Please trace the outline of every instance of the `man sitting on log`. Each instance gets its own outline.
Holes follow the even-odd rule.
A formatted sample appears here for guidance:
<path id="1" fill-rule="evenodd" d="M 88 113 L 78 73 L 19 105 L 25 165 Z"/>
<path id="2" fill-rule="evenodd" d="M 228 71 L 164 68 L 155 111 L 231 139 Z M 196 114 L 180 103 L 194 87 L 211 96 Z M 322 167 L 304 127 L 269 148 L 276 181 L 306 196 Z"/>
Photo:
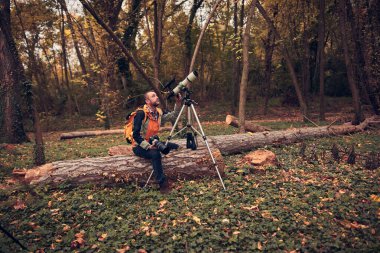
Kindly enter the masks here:
<path id="1" fill-rule="evenodd" d="M 149 91 L 144 94 L 145 100 L 145 104 L 143 108 L 139 108 L 137 111 L 133 121 L 133 138 L 132 142 L 134 155 L 151 160 L 156 179 L 159 184 L 161 193 L 165 194 L 170 192 L 171 188 L 163 170 L 161 159 L 161 152 L 166 153 L 162 148 L 158 147 L 156 138 L 161 124 L 167 121 L 176 119 L 179 113 L 181 102 L 181 95 L 177 94 L 174 111 L 163 114 L 162 110 L 158 107 L 160 103 L 158 96 L 154 91 Z M 167 148 L 169 149 L 177 149 L 179 145 L 172 143 L 168 143 Z M 141 133 L 145 136 L 143 138 Z"/>

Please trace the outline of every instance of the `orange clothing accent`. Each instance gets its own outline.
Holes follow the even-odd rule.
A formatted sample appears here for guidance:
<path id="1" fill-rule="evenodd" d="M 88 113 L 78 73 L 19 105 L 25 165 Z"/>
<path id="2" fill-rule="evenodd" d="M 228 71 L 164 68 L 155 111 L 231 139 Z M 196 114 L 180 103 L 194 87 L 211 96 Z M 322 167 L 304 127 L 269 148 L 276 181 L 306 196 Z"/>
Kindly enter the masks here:
<path id="1" fill-rule="evenodd" d="M 151 114 L 147 105 L 144 105 L 143 110 L 145 114 L 145 117 L 143 122 L 142 123 L 142 131 L 146 122 L 148 122 L 145 131 L 146 129 L 146 132 L 144 138 L 145 140 L 149 142 L 150 137 L 151 137 L 158 134 L 161 122 L 162 110 L 159 108 L 157 108 L 158 117 L 155 120 L 154 118 Z M 135 140 L 133 138 L 132 145 L 133 147 L 136 146 Z"/>

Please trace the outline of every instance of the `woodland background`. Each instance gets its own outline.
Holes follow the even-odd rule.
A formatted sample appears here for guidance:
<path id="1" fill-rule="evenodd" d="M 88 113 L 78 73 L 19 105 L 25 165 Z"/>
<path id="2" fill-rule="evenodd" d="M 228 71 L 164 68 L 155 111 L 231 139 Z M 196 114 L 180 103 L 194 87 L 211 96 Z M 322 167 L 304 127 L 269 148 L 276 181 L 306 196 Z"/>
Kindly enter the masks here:
<path id="1" fill-rule="evenodd" d="M 161 97 L 162 107 L 171 111 L 174 101 L 166 101 L 167 91 L 161 92 L 163 84 L 176 77 L 176 84 L 196 68 L 200 75 L 191 87 L 193 99 L 199 103 L 196 108 L 207 135 L 231 135 L 243 132 L 248 121 L 276 130 L 335 125 L 349 121 L 355 125 L 374 115 L 379 115 L 380 89 L 380 2 L 373 0 L 296 0 L 292 1 L 204 0 L 0 0 L 0 227 L 5 229 L 31 251 L 43 252 L 66 251 L 99 252 L 154 251 L 179 251 L 188 252 L 215 251 L 326 252 L 349 251 L 379 252 L 380 191 L 378 186 L 380 161 L 380 134 L 375 124 L 359 132 L 341 136 L 329 135 L 292 144 L 270 145 L 262 147 L 275 153 L 279 164 L 262 171 L 243 162 L 244 154 L 224 155 L 226 192 L 217 179 L 200 179 L 196 181 L 177 181 L 171 194 L 163 196 L 153 186 L 143 190 L 137 184 L 91 185 L 73 186 L 69 184 L 33 186 L 22 183 L 17 173 L 24 173 L 37 165 L 59 161 L 108 156 L 107 148 L 126 144 L 122 134 L 58 141 L 61 132 L 123 128 L 125 115 L 144 102 L 141 94 L 154 88 Z M 0 233 L 0 251 L 17 252 L 22 248 L 4 233 Z M 238 116 L 240 128 L 234 128 L 225 124 L 226 113 Z M 203 35 L 196 59 L 194 53 L 203 30 Z M 207 29 L 202 30 L 210 17 Z"/>

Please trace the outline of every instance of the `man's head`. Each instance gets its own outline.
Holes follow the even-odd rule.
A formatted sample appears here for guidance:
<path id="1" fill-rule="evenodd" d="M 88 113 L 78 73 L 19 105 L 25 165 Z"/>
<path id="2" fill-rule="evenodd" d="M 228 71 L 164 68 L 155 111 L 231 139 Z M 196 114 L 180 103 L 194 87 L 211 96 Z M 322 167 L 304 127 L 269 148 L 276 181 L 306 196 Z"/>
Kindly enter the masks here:
<path id="1" fill-rule="evenodd" d="M 160 104 L 159 98 L 158 98 L 157 94 L 153 91 L 149 91 L 144 94 L 145 99 L 145 103 L 149 106 L 158 107 Z"/>

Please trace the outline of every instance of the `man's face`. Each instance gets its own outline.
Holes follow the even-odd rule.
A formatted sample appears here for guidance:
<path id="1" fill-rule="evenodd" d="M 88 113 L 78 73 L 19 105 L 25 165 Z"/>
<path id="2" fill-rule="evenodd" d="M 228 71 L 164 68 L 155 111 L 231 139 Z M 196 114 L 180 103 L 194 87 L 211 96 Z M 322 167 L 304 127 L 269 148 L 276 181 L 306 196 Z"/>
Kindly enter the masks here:
<path id="1" fill-rule="evenodd" d="M 145 99 L 146 104 L 150 106 L 154 106 L 156 107 L 160 105 L 160 102 L 158 97 L 156 93 L 154 92 L 148 92 L 146 95 L 146 101 Z"/>

